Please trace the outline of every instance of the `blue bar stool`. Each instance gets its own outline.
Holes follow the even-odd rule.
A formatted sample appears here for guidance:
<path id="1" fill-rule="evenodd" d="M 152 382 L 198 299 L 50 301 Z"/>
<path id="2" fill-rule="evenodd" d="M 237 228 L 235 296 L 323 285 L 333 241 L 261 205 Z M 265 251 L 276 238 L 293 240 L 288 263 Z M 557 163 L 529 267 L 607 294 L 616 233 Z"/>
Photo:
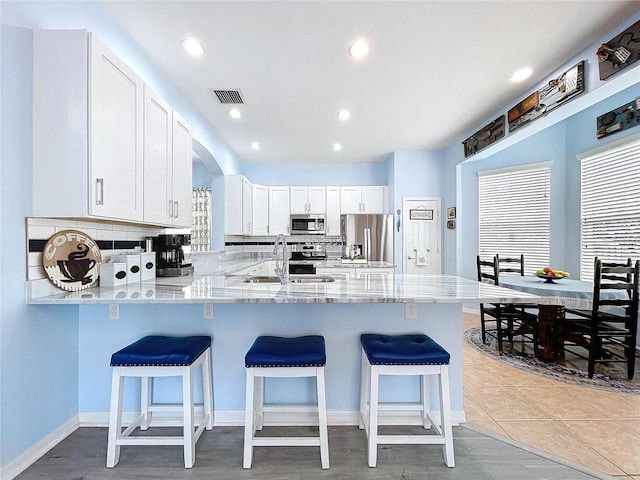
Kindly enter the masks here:
<path id="1" fill-rule="evenodd" d="M 359 428 L 364 429 L 368 440 L 368 467 L 375 467 L 377 462 L 377 444 L 442 444 L 445 462 L 448 467 L 455 467 L 450 404 L 449 379 L 448 369 L 450 358 L 449 353 L 431 338 L 423 334 L 390 335 L 378 334 L 364 334 L 360 336 L 362 350 Z M 417 403 L 379 403 L 379 375 L 419 375 L 421 382 L 421 401 Z M 378 421 L 379 411 L 420 411 L 421 422 L 425 430 L 432 425 L 437 434 L 421 435 L 378 435 Z M 428 379 L 429 375 L 437 375 L 439 382 L 440 416 L 439 421 L 432 417 L 430 410 Z"/>
<path id="2" fill-rule="evenodd" d="M 329 456 L 324 371 L 326 360 L 325 342 L 323 336 L 311 336 L 291 337 L 259 336 L 245 356 L 246 376 L 246 399 L 243 468 L 251 468 L 253 451 L 253 446 L 320 446 L 321 464 L 323 469 L 329 468 Z M 283 412 L 292 411 L 291 406 L 265 406 L 264 401 L 264 377 L 316 377 L 317 395 L 317 407 L 312 409 L 318 412 L 319 437 L 277 437 L 255 436 L 256 430 L 262 430 L 265 410 Z"/>
<path id="3" fill-rule="evenodd" d="M 121 445 L 183 445 L 185 468 L 191 468 L 195 460 L 195 445 L 205 428 L 210 431 L 213 426 L 213 403 L 211 365 L 211 336 L 172 337 L 168 336 L 146 336 L 113 354 L 111 358 L 112 375 L 111 398 L 107 456 L 107 467 L 112 468 L 118 463 Z M 149 429 L 153 411 L 171 412 L 176 411 L 183 413 L 183 436 L 129 436 L 139 425 L 141 430 Z M 166 376 L 182 376 L 183 405 L 157 405 L 152 403 L 152 378 Z M 123 431 L 122 425 L 124 377 L 141 377 L 141 401 L 140 412 L 136 419 Z M 202 364 L 203 409 L 205 413 L 195 432 L 193 383 L 194 371 Z"/>

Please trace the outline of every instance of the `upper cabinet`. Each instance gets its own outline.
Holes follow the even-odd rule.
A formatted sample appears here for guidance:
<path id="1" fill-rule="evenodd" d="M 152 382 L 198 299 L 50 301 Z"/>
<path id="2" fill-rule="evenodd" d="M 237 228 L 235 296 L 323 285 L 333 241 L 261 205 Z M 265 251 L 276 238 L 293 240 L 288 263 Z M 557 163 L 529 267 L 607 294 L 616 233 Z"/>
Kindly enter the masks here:
<path id="1" fill-rule="evenodd" d="M 285 234 L 289 234 L 290 230 L 290 188 L 287 186 L 268 186 L 269 194 L 269 233 L 272 235 Z"/>
<path id="2" fill-rule="evenodd" d="M 290 189 L 290 214 L 324 214 L 326 210 L 326 188 L 323 186 L 292 186 Z"/>
<path id="3" fill-rule="evenodd" d="M 340 187 L 336 186 L 328 186 L 326 189 L 326 207 L 325 230 L 325 235 L 340 235 L 340 216 L 341 212 L 340 197 Z"/>
<path id="4" fill-rule="evenodd" d="M 224 177 L 225 179 L 225 234 L 230 235 L 249 235 L 253 234 L 252 224 L 253 220 L 253 184 L 241 175 L 228 175 Z"/>
<path id="5" fill-rule="evenodd" d="M 252 231 L 253 235 L 265 235 L 269 234 L 269 187 L 262 185 L 253 184 L 252 189 L 252 215 L 253 219 L 252 226 Z"/>
<path id="6" fill-rule="evenodd" d="M 386 213 L 387 209 L 387 205 L 386 196 L 387 188 L 383 186 L 342 186 L 340 190 L 341 214 L 357 214 L 361 213 L 374 214 L 379 214 Z"/>
<path id="7" fill-rule="evenodd" d="M 145 85 L 144 122 L 144 213 L 143 218 L 145 222 L 170 226 L 190 227 L 192 220 L 191 215 L 192 151 L 192 135 L 190 126 L 161 98 Z"/>
<path id="8" fill-rule="evenodd" d="M 145 220 L 145 174 L 156 175 L 154 169 L 144 169 L 145 97 L 143 81 L 96 37 L 83 30 L 34 30 L 33 93 L 33 215 L 55 217 L 90 217 L 165 225 L 190 226 L 191 134 L 186 124 L 181 122 L 183 129 L 175 145 L 173 133 L 174 116 L 170 108 L 159 101 L 152 106 L 157 110 L 150 113 L 153 134 L 166 136 L 153 154 L 156 160 L 164 163 L 157 168 L 166 169 L 175 160 L 173 148 L 178 148 L 182 169 L 177 177 L 168 179 L 168 173 L 161 174 L 163 183 L 151 185 L 164 191 L 163 207 L 169 208 L 168 200 L 178 203 L 178 215 L 174 209 L 172 219 L 159 220 L 153 216 L 161 209 L 153 205 L 150 214 L 153 220 Z M 183 190 L 178 196 L 172 189 L 178 184 L 181 191 L 188 182 L 189 200 Z M 188 165 L 182 158 L 187 151 Z"/>

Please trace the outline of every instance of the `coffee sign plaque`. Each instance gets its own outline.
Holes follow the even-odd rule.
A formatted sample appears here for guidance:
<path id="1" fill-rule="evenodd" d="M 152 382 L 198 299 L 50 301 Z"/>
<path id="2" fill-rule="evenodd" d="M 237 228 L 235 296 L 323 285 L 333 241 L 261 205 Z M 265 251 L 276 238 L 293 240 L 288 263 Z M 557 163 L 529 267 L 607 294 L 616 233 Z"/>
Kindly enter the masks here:
<path id="1" fill-rule="evenodd" d="M 45 272 L 52 283 L 61 288 L 68 291 L 79 291 L 90 287 L 99 277 L 101 258 L 101 253 L 95 241 L 85 233 L 77 230 L 63 230 L 50 237 L 43 250 L 42 261 Z"/>

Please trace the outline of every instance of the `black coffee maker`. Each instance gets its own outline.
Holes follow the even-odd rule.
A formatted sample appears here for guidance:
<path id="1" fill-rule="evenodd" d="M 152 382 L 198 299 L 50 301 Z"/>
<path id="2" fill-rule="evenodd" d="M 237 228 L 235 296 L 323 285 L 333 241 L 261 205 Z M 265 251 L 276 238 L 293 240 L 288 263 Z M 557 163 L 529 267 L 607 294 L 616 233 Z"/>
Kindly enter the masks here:
<path id="1" fill-rule="evenodd" d="M 186 234 L 164 234 L 158 236 L 153 239 L 153 246 L 156 253 L 156 272 L 157 276 L 181 276 L 192 275 L 194 272 L 194 267 L 189 263 L 185 263 L 185 259 L 183 246 L 190 246 L 190 235 Z"/>

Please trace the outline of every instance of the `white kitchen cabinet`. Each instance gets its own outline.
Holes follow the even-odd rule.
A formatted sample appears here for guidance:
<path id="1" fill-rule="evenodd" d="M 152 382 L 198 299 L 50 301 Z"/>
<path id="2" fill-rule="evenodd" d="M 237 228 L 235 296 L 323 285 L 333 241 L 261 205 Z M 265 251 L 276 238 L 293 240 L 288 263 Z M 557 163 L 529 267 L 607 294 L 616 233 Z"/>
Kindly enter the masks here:
<path id="1" fill-rule="evenodd" d="M 383 186 L 344 186 L 340 188 L 341 214 L 357 214 L 361 213 L 378 214 L 386 213 L 387 207 L 386 196 L 387 188 Z"/>
<path id="2" fill-rule="evenodd" d="M 227 175 L 225 178 L 225 235 L 252 235 L 252 213 L 253 209 L 252 192 L 252 184 L 243 175 Z"/>
<path id="3" fill-rule="evenodd" d="M 192 131 L 190 126 L 174 109 L 173 114 L 173 160 L 172 183 L 172 196 L 174 204 L 172 225 L 182 227 L 191 228 L 193 220 L 192 211 L 192 179 L 193 145 Z"/>
<path id="4" fill-rule="evenodd" d="M 190 227 L 192 222 L 191 207 L 192 159 L 192 136 L 190 127 L 165 101 L 149 88 L 145 86 L 144 123 L 144 187 L 143 218 L 146 223 L 173 226 Z"/>
<path id="5" fill-rule="evenodd" d="M 326 187 L 322 186 L 290 186 L 291 214 L 324 214 L 326 209 Z"/>
<path id="6" fill-rule="evenodd" d="M 269 186 L 269 235 L 289 234 L 290 224 L 290 196 L 289 187 L 283 186 Z"/>
<path id="7" fill-rule="evenodd" d="M 340 235 L 340 216 L 341 212 L 340 197 L 340 187 L 334 186 L 326 187 L 326 208 L 325 231 L 325 235 Z"/>
<path id="8" fill-rule="evenodd" d="M 32 215 L 37 216 L 64 217 L 93 217 L 132 221 L 143 221 L 143 81 L 94 36 L 84 30 L 33 30 L 33 182 Z"/>
<path id="9" fill-rule="evenodd" d="M 252 189 L 252 215 L 253 219 L 252 224 L 252 235 L 269 235 L 269 188 L 266 186 L 253 184 Z"/>

